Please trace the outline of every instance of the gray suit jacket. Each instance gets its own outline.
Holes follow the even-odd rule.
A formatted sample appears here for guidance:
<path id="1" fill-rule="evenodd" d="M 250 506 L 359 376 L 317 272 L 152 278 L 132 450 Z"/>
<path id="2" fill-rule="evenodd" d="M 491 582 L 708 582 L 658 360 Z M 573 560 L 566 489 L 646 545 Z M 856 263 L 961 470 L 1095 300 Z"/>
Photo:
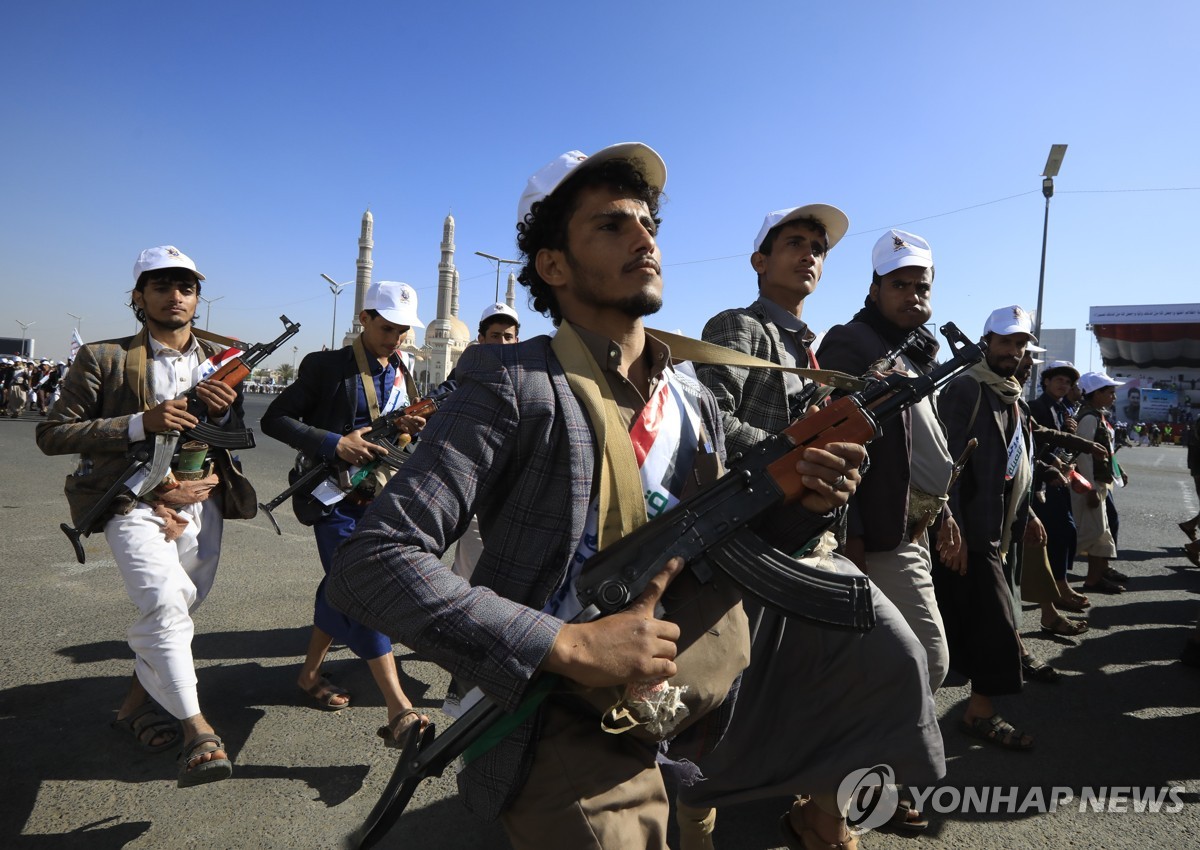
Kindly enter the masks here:
<path id="1" fill-rule="evenodd" d="M 783 430 L 790 423 L 787 393 L 783 373 L 777 370 L 699 364 L 695 365 L 698 378 L 715 396 L 720 412 L 726 440 L 725 448 L 730 453 L 746 451 L 764 439 Z M 759 304 L 755 303 L 746 308 L 726 310 L 716 315 L 704 326 L 702 340 L 777 363 L 782 363 L 781 353 L 786 350 L 776 327 Z"/>
<path id="2" fill-rule="evenodd" d="M 459 387 L 425 429 L 415 453 L 389 483 L 336 555 L 326 592 L 332 603 L 355 619 L 396 638 L 465 681 L 473 683 L 509 711 L 517 707 L 555 640 L 563 622 L 540 611 L 563 581 L 583 530 L 591 498 L 597 448 L 591 426 L 545 336 L 508 346 L 471 346 L 457 365 Z M 538 718 L 527 720 L 458 776 L 465 805 L 487 819 L 495 818 L 519 791 L 528 770 Z M 477 513 L 486 547 L 469 584 L 441 562 L 441 557 Z M 683 386 L 698 399 L 707 432 L 721 445 L 720 425 L 711 395 L 682 375 Z"/>

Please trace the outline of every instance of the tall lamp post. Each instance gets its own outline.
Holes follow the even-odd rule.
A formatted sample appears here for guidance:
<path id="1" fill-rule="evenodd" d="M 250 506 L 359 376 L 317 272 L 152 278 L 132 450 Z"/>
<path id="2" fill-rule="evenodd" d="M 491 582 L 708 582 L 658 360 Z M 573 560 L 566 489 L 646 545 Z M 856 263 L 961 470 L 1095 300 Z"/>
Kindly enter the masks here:
<path id="1" fill-rule="evenodd" d="M 1050 200 L 1054 192 L 1054 177 L 1058 174 L 1067 148 L 1067 144 L 1053 144 L 1051 148 L 1043 173 L 1042 192 L 1045 198 L 1045 208 L 1042 247 L 1036 312 L 1034 318 L 1034 334 L 1040 339 L 1041 334 L 1048 227 Z M 1035 396 L 1041 369 L 1036 369 L 1030 389 L 1030 398 Z"/>
<path id="2" fill-rule="evenodd" d="M 335 343 L 336 333 L 336 325 L 337 299 L 341 291 L 352 282 L 348 282 L 339 284 L 326 274 L 321 273 L 321 277 L 326 281 L 333 296 L 333 324 L 331 332 L 331 337 L 330 350 L 337 348 Z"/>
<path id="3" fill-rule="evenodd" d="M 22 330 L 22 335 L 20 349 L 21 357 L 26 357 L 27 355 L 25 343 L 27 329 L 36 323 L 36 321 L 27 323 L 16 320 L 17 324 L 21 326 Z"/>
<path id="4" fill-rule="evenodd" d="M 206 313 L 205 330 L 209 330 L 209 322 L 211 315 L 212 304 L 222 299 L 226 296 L 221 296 L 214 299 L 209 299 L 199 295 L 200 300 L 204 301 L 207 306 Z"/>
<path id="5" fill-rule="evenodd" d="M 474 251 L 475 254 L 495 263 L 496 267 L 495 301 L 499 303 L 499 293 L 500 273 L 501 265 L 505 264 L 514 265 L 519 265 L 523 262 L 520 260 L 504 259 L 494 255 L 479 251 Z"/>
<path id="6" fill-rule="evenodd" d="M 83 317 L 69 312 L 66 313 L 66 314 L 76 320 L 76 325 L 75 329 L 79 334 L 82 339 L 82 332 L 81 330 Z"/>

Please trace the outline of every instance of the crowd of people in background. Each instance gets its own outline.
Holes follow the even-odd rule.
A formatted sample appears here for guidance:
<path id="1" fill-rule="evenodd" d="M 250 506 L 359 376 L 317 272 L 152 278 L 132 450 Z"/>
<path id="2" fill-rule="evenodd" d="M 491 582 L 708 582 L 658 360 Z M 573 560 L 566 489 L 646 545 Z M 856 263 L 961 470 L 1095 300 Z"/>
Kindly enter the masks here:
<path id="1" fill-rule="evenodd" d="M 60 382 L 67 372 L 68 364 L 62 361 L 54 362 L 47 359 L 36 360 L 18 357 L 0 357 L 0 411 L 12 418 L 17 418 L 26 412 L 45 414 L 58 397 Z"/>

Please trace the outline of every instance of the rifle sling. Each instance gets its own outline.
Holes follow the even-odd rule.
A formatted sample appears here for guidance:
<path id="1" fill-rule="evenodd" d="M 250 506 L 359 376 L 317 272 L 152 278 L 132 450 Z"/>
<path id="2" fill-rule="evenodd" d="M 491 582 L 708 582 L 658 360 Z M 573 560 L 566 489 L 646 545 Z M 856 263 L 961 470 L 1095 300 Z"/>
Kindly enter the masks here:
<path id="1" fill-rule="evenodd" d="M 860 392 L 866 385 L 864 381 L 848 374 L 831 370 L 792 367 L 788 367 L 738 351 L 678 334 L 646 327 L 646 331 L 671 347 L 672 360 L 676 362 L 687 360 L 698 363 L 727 366 L 764 368 L 793 374 L 849 392 Z"/>

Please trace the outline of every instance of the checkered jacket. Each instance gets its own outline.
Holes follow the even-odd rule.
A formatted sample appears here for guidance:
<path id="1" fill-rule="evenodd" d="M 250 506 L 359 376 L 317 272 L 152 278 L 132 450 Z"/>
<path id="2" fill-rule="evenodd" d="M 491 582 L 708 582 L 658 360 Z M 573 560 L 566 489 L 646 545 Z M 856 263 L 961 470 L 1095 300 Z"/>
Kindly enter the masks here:
<path id="1" fill-rule="evenodd" d="M 726 438 L 726 451 L 731 454 L 747 450 L 767 437 L 782 431 L 790 423 L 787 393 L 783 373 L 777 370 L 700 364 L 695 364 L 697 376 L 716 398 Z M 703 330 L 703 340 L 780 364 L 785 350 L 779 331 L 760 304 L 754 303 L 748 307 L 723 311 L 708 321 Z"/>
<path id="2" fill-rule="evenodd" d="M 583 531 L 592 492 L 597 447 L 590 424 L 545 336 L 508 346 L 471 346 L 457 365 L 458 389 L 429 421 L 416 451 L 372 504 L 351 538 L 337 552 L 326 591 L 329 601 L 355 619 L 393 637 L 463 680 L 474 684 L 509 711 L 520 703 L 537 669 L 550 650 L 563 621 L 540 611 L 561 584 Z M 538 722 L 535 715 L 458 775 L 464 805 L 485 819 L 494 819 L 515 797 L 527 775 Z M 469 584 L 442 563 L 441 557 L 464 532 L 473 513 L 478 515 L 485 548 Z M 706 428 L 719 448 L 722 435 L 713 398 L 697 383 L 681 376 L 683 387 L 698 399 Z M 728 706 L 718 710 L 716 743 L 728 717 Z"/>

